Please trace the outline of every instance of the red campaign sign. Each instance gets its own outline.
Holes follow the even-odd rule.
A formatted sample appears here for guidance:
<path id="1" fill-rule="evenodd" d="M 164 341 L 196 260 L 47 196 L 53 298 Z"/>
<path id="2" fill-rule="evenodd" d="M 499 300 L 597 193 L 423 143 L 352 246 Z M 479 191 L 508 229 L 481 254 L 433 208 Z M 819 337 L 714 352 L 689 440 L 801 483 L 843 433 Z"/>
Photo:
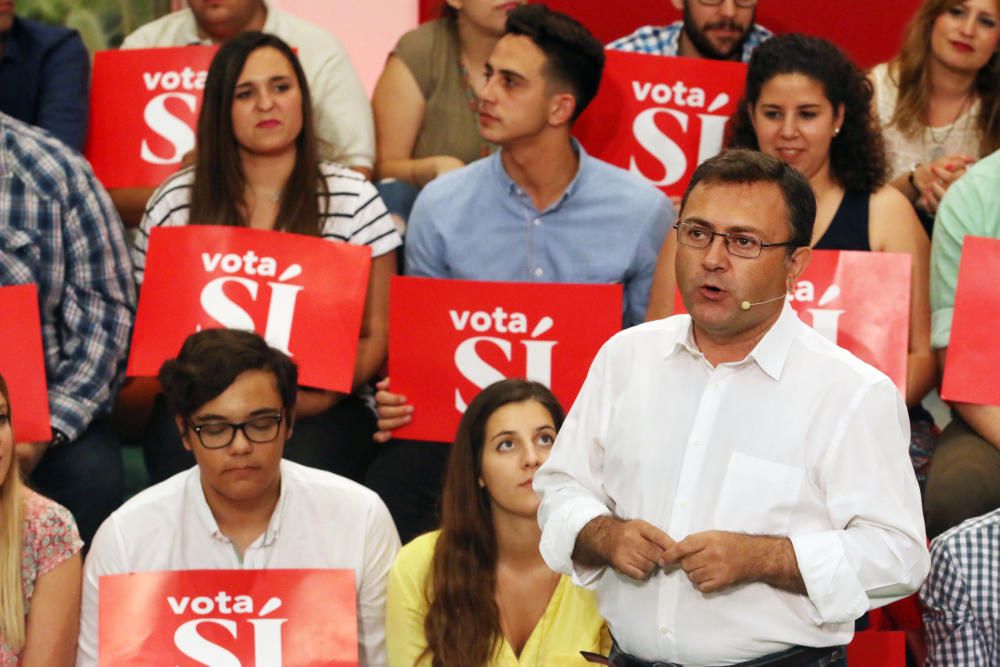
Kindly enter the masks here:
<path id="1" fill-rule="evenodd" d="M 412 423 L 395 431 L 396 437 L 448 442 L 453 440 L 462 412 L 480 389 L 506 377 L 526 377 L 550 387 L 568 411 L 600 346 L 622 327 L 622 286 L 537 283 L 501 283 L 393 276 L 391 284 L 389 361 L 393 392 L 403 393 L 416 408 Z"/>
<path id="2" fill-rule="evenodd" d="M 91 82 L 90 115 L 85 154 L 105 188 L 156 187 L 178 168 L 184 155 L 195 147 L 195 130 L 208 68 L 218 46 L 186 46 L 166 48 L 103 51 L 95 53 Z"/>
<path id="3" fill-rule="evenodd" d="M 676 57 L 668 57 L 608 50 L 602 82 L 598 94 L 574 126 L 574 133 L 590 154 L 643 177 L 672 197 L 682 195 L 697 165 L 721 151 L 729 120 L 743 95 L 747 68 L 743 63 Z"/>
<path id="4" fill-rule="evenodd" d="M 52 440 L 42 337 L 41 332 L 37 286 L 33 284 L 15 286 L 0 287 L 0 312 L 5 323 L 0 329 L 0 373 L 4 376 L 9 392 L 14 435 L 18 442 L 39 442 Z"/>
<path id="5" fill-rule="evenodd" d="M 904 395 L 906 387 L 910 308 L 911 258 L 908 254 L 875 252 L 814 250 L 810 262 L 788 299 L 801 319 L 832 341 L 889 376 Z M 676 312 L 686 312 L 678 291 L 675 298 Z"/>
<path id="6" fill-rule="evenodd" d="M 241 667 L 356 667 L 358 663 L 355 576 L 352 570 L 201 570 L 139 573 L 101 576 L 99 584 L 98 663 L 101 667 L 145 667 L 149 665 Z"/>
<path id="7" fill-rule="evenodd" d="M 204 328 L 227 328 L 257 331 L 272 346 L 289 354 L 299 367 L 299 385 L 350 393 L 370 269 L 370 248 L 297 234 L 236 227 L 190 226 L 175 228 L 156 228 L 151 231 L 143 285 L 140 295 L 127 372 L 129 376 L 156 376 L 163 361 L 175 357 L 187 336 Z"/>
<path id="8" fill-rule="evenodd" d="M 945 400 L 968 403 L 1000 406 L 1000 383 L 996 379 L 1000 370 L 1000 336 L 996 330 L 1000 321 L 1000 293 L 996 289 L 996 277 L 1000 272 L 1000 240 L 974 237 L 965 237 L 963 244 L 955 299 L 952 328 L 944 372 L 941 396 Z"/>

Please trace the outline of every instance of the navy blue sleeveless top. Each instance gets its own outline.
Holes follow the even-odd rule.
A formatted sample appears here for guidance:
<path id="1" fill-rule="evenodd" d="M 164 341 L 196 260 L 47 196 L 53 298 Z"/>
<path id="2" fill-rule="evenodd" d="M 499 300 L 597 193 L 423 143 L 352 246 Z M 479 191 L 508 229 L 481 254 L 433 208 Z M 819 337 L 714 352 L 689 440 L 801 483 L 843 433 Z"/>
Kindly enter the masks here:
<path id="1" fill-rule="evenodd" d="M 870 251 L 869 228 L 869 204 L 870 194 L 856 191 L 847 190 L 828 228 L 820 240 L 814 245 L 814 249 L 833 250 Z"/>

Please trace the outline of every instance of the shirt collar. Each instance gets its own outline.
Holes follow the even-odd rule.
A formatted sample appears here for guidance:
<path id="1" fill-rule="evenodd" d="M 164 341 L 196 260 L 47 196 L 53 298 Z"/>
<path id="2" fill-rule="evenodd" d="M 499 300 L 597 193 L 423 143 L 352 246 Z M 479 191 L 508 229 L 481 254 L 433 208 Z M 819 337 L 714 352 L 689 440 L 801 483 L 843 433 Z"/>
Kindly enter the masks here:
<path id="1" fill-rule="evenodd" d="M 585 170 L 589 171 L 590 163 L 592 159 L 582 146 L 575 138 L 571 137 L 570 140 L 574 151 L 579 157 L 577 173 L 560 198 L 541 213 L 557 209 L 580 189 Z M 502 148 L 492 155 L 489 159 L 493 160 L 492 167 L 494 180 L 505 194 L 526 197 L 526 193 L 511 179 L 503 166 L 501 156 Z"/>
<path id="2" fill-rule="evenodd" d="M 211 539 L 226 542 L 230 542 L 229 538 L 222 533 L 207 501 L 201 481 L 200 469 L 195 465 L 187 485 L 187 493 L 189 500 L 193 502 L 196 511 Z M 281 481 L 278 501 L 273 512 L 267 528 L 261 538 L 255 539 L 254 546 L 267 547 L 273 544 L 279 534 L 288 501 L 289 492 L 284 461 L 282 459 L 280 470 Z"/>
<path id="3" fill-rule="evenodd" d="M 782 311 L 777 320 L 743 361 L 735 363 L 742 364 L 752 359 L 771 379 L 779 380 L 796 334 L 798 318 L 786 297 Z M 676 325 L 666 330 L 663 343 L 663 357 L 670 357 L 682 349 L 699 358 L 704 357 L 694 339 L 692 322 L 690 315 L 676 316 Z"/>

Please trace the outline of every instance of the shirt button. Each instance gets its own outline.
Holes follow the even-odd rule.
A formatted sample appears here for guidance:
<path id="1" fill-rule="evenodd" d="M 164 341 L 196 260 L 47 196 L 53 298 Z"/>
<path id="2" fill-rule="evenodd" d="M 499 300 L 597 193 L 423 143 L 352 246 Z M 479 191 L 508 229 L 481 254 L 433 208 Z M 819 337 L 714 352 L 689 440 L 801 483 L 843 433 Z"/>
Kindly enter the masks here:
<path id="1" fill-rule="evenodd" d="M 533 221 L 534 226 L 539 227 L 537 226 L 541 226 L 542 222 L 541 219 L 537 218 Z"/>
<path id="2" fill-rule="evenodd" d="M 537 267 L 534 271 L 534 275 L 537 277 L 540 277 L 544 275 L 544 271 L 541 267 Z"/>

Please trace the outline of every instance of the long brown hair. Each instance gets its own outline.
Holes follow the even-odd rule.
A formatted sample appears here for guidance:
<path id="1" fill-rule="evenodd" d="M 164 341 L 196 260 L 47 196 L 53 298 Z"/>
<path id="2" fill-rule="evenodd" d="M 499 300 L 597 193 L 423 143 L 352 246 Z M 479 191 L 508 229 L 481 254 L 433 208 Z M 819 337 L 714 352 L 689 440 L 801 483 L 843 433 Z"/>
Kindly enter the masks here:
<path id="1" fill-rule="evenodd" d="M 888 66 L 889 76 L 898 88 L 898 97 L 891 121 L 903 134 L 912 137 L 919 135 L 927 125 L 930 93 L 930 69 L 927 64 L 931 53 L 931 37 L 934 24 L 939 16 L 953 7 L 962 4 L 963 0 L 925 0 L 907 25 L 900 51 Z M 983 156 L 1000 149 L 1000 56 L 995 52 L 990 59 L 978 72 L 972 88 L 980 102 L 980 110 L 976 123 L 980 136 L 980 151 Z M 1000 2 L 996 3 L 1000 12 Z"/>
<path id="2" fill-rule="evenodd" d="M 246 183 L 232 120 L 232 109 L 236 83 L 250 54 L 261 48 L 274 48 L 283 54 L 293 67 L 301 93 L 302 109 L 302 129 L 296 140 L 296 161 L 281 193 L 281 201 L 275 224 L 275 229 L 315 236 L 321 235 L 322 226 L 317 185 L 326 193 L 326 184 L 320 173 L 318 148 L 311 99 L 305 75 L 296 55 L 284 41 L 274 35 L 251 31 L 242 33 L 223 44 L 213 59 L 206 80 L 202 107 L 197 126 L 196 158 L 189 219 L 192 224 L 247 226 L 247 221 L 242 207 Z"/>
<path id="3" fill-rule="evenodd" d="M 490 385 L 472 400 L 461 420 L 449 457 L 442 495 L 442 529 L 436 544 L 425 591 L 429 604 L 424 626 L 427 643 L 427 652 L 431 654 L 433 667 L 482 667 L 499 648 L 501 635 L 499 612 L 494 596 L 496 581 L 497 547 L 488 492 L 479 485 L 486 425 L 490 416 L 504 405 L 534 400 L 548 410 L 558 431 L 564 419 L 563 409 L 551 391 L 539 383 L 520 379 L 506 379 Z"/>
<path id="4" fill-rule="evenodd" d="M 22 587 L 21 556 L 23 537 L 23 499 L 18 465 L 12 451 L 11 459 L 8 463 L 9 467 L 6 477 L 0 487 L 0 637 L 17 651 L 23 647 L 25 640 L 25 612 Z M 11 411 L 8 388 L 2 375 L 0 375 L 0 393 L 7 404 L 7 415 L 9 419 Z"/>

